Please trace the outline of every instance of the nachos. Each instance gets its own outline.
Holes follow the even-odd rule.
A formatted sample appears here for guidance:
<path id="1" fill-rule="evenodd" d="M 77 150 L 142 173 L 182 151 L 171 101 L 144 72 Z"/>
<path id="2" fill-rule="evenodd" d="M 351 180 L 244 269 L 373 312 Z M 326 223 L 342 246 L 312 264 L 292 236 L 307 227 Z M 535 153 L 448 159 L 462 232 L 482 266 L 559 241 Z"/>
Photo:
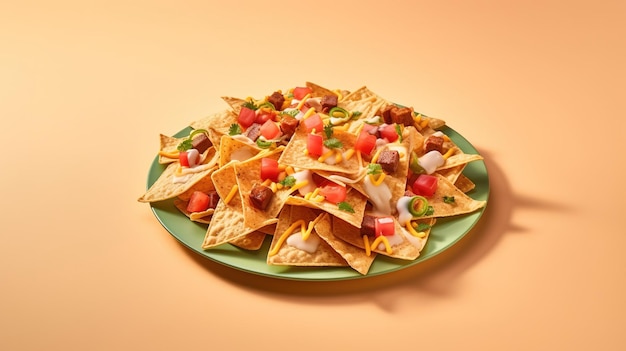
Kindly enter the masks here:
<path id="1" fill-rule="evenodd" d="M 365 276 L 378 254 L 402 260 L 416 260 L 427 243 L 432 229 L 440 218 L 459 216 L 477 211 L 485 206 L 487 202 L 473 199 L 470 195 L 476 184 L 462 173 L 468 163 L 483 159 L 479 154 L 466 154 L 444 132 L 445 121 L 418 113 L 411 107 L 398 105 L 378 95 L 365 86 L 355 90 L 331 89 L 309 82 L 301 86 L 275 91 L 261 98 L 222 97 L 228 108 L 190 123 L 190 135 L 180 138 L 160 135 L 159 163 L 165 165 L 165 170 L 140 198 L 139 202 L 154 202 L 173 199 L 175 206 L 192 221 L 208 224 L 202 249 L 210 250 L 221 245 L 234 245 L 245 250 L 259 250 L 267 236 L 271 237 L 266 264 L 281 266 L 347 266 Z"/>

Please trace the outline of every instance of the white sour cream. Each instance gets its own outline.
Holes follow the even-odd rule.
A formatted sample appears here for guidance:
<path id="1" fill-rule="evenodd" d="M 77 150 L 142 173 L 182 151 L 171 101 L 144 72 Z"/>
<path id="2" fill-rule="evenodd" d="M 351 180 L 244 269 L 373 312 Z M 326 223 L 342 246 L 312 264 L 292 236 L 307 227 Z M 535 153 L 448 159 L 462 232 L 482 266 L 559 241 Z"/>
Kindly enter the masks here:
<path id="1" fill-rule="evenodd" d="M 309 170 L 303 170 L 293 173 L 292 175 L 295 179 L 297 183 L 302 181 L 306 181 L 309 183 L 308 184 L 298 189 L 300 195 L 303 196 L 315 190 L 316 186 L 313 180 L 312 176 L 312 172 Z"/>
<path id="2" fill-rule="evenodd" d="M 389 236 L 385 236 L 391 247 L 396 246 L 400 244 L 404 241 L 403 237 L 401 233 L 395 232 L 394 235 Z M 378 244 L 377 249 L 381 251 L 383 251 L 386 249 L 384 243 L 383 244 L 382 242 Z"/>
<path id="3" fill-rule="evenodd" d="M 407 221 L 410 221 L 413 217 L 408 208 L 410 202 L 412 198 L 408 196 L 404 196 L 397 200 L 396 208 L 398 212 L 398 221 L 402 227 L 403 226 L 405 225 Z"/>
<path id="4" fill-rule="evenodd" d="M 437 168 L 441 166 L 445 163 L 445 159 L 444 159 L 442 154 L 436 150 L 432 150 L 422 156 L 418 158 L 418 164 L 425 170 L 428 175 L 434 173 Z"/>
<path id="5" fill-rule="evenodd" d="M 363 184 L 365 191 L 368 196 L 370 201 L 373 205 L 373 210 L 376 214 L 385 215 L 392 215 L 391 206 L 391 201 L 392 195 L 391 191 L 384 181 L 381 184 L 377 186 L 371 183 L 370 176 L 365 176 Z"/>
<path id="6" fill-rule="evenodd" d="M 302 234 L 299 232 L 291 235 L 287 238 L 286 243 L 291 246 L 310 253 L 314 253 L 317 249 L 320 243 L 320 238 L 316 235 L 311 234 L 306 240 L 302 240 Z"/>

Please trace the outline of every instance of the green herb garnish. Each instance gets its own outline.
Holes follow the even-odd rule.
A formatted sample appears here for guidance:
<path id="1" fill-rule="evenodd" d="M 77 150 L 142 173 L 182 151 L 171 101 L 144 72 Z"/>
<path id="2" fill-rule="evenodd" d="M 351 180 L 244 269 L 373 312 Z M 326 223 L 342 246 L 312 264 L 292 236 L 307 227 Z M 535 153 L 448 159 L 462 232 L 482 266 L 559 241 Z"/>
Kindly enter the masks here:
<path id="1" fill-rule="evenodd" d="M 259 108 L 258 106 L 254 104 L 255 103 L 251 101 L 247 101 L 242 104 L 242 107 L 245 107 L 252 110 L 257 110 Z"/>
<path id="2" fill-rule="evenodd" d="M 443 199 L 444 203 L 451 204 L 455 202 L 455 197 L 453 196 L 445 196 L 444 194 Z"/>
<path id="3" fill-rule="evenodd" d="M 428 224 L 424 223 L 418 223 L 416 230 L 419 232 L 422 232 L 427 230 L 431 228 L 432 226 Z"/>
<path id="4" fill-rule="evenodd" d="M 347 212 L 353 213 L 355 212 L 351 205 L 349 203 L 345 202 L 339 202 L 337 205 L 339 210 L 341 210 Z"/>
<path id="5" fill-rule="evenodd" d="M 352 111 L 351 114 L 351 118 L 354 119 L 358 118 L 358 117 L 363 114 L 362 113 L 361 111 Z"/>
<path id="6" fill-rule="evenodd" d="M 424 216 L 428 216 L 433 214 L 434 212 L 434 208 L 432 206 L 428 206 L 428 208 L 424 215 Z"/>
<path id="7" fill-rule="evenodd" d="M 182 152 L 190 149 L 193 147 L 192 140 L 190 139 L 185 139 L 177 146 L 177 150 Z"/>
<path id="8" fill-rule="evenodd" d="M 340 148 L 344 146 L 343 145 L 341 141 L 335 138 L 332 138 L 324 140 L 324 146 L 325 146 L 330 149 Z"/>
<path id="9" fill-rule="evenodd" d="M 279 182 L 282 185 L 286 187 L 292 187 L 294 184 L 295 186 L 296 181 L 295 177 L 289 175 Z"/>
<path id="10" fill-rule="evenodd" d="M 328 124 L 324 125 L 324 132 L 326 136 L 327 139 L 330 139 L 332 136 L 334 132 L 333 126 L 331 124 Z"/>
<path id="11" fill-rule="evenodd" d="M 300 113 L 300 110 L 296 109 L 292 109 L 290 110 L 282 111 L 282 114 L 288 115 L 295 118 L 298 113 Z"/>
<path id="12" fill-rule="evenodd" d="M 367 174 L 377 175 L 378 174 L 382 173 L 382 167 L 380 164 L 376 163 L 371 163 L 368 165 L 368 169 Z"/>
<path id="13" fill-rule="evenodd" d="M 229 135 L 232 136 L 237 135 L 242 133 L 242 131 L 240 125 L 236 123 L 232 123 L 229 129 Z"/>

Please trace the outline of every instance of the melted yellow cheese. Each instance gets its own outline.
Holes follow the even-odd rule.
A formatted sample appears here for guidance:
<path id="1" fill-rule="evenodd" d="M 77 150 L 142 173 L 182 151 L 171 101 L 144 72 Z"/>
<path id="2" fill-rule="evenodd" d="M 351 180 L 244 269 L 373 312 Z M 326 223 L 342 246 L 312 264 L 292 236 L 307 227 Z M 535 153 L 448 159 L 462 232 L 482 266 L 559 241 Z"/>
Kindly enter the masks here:
<path id="1" fill-rule="evenodd" d="M 391 254 L 393 252 L 388 240 L 384 235 L 379 235 L 374 241 L 371 245 L 372 248 L 376 248 L 381 242 L 383 243 L 385 247 L 385 252 L 386 250 L 387 254 Z"/>
<path id="2" fill-rule="evenodd" d="M 269 257 L 277 254 L 286 239 L 299 227 L 300 227 L 302 232 L 304 233 L 305 229 L 302 228 L 304 228 L 306 224 L 305 224 L 304 220 L 300 219 L 295 222 L 289 227 L 288 227 L 286 231 L 282 233 L 278 240 L 276 244 L 269 253 Z"/>
<path id="3" fill-rule="evenodd" d="M 236 184 L 234 184 L 231 189 L 229 193 L 224 200 L 224 201 L 227 205 L 232 199 L 234 197 L 238 190 L 238 185 Z"/>

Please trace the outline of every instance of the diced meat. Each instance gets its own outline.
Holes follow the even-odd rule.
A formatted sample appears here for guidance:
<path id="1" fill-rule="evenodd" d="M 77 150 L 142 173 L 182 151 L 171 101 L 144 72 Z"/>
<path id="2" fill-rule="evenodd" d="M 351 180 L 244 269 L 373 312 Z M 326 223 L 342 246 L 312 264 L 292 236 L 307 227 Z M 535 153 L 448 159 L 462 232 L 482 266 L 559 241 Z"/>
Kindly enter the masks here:
<path id="1" fill-rule="evenodd" d="M 288 115 L 283 115 L 282 119 L 280 121 L 280 126 L 282 133 L 288 137 L 290 137 L 294 134 L 299 122 L 297 119 Z"/>
<path id="2" fill-rule="evenodd" d="M 274 92 L 270 97 L 269 95 L 268 101 L 274 105 L 275 109 L 278 110 L 282 110 L 283 102 L 284 104 L 285 99 L 282 93 L 278 92 Z"/>
<path id="3" fill-rule="evenodd" d="M 268 187 L 263 185 L 255 185 L 251 190 L 249 197 L 251 205 L 256 208 L 261 210 L 265 210 L 270 202 L 272 198 L 273 194 L 272 190 Z"/>
<path id="4" fill-rule="evenodd" d="M 380 154 L 378 158 L 377 163 L 381 165 L 382 169 L 387 173 L 391 174 L 395 173 L 398 167 L 399 161 L 399 152 L 396 150 L 383 150 Z"/>
<path id="5" fill-rule="evenodd" d="M 431 135 L 425 140 L 424 145 L 424 152 L 427 153 L 431 151 L 435 150 L 441 153 L 443 153 L 443 146 L 444 140 L 442 137 Z"/>
<path id="6" fill-rule="evenodd" d="M 217 205 L 220 198 L 217 192 L 218 191 L 212 191 L 207 194 L 209 197 L 209 204 L 208 208 L 212 208 L 215 209 Z"/>
<path id="7" fill-rule="evenodd" d="M 333 94 L 334 95 L 324 95 L 321 100 L 322 110 L 322 112 L 327 113 L 334 107 L 336 107 L 338 103 L 338 96 Z"/>
<path id="8" fill-rule="evenodd" d="M 397 106 L 392 105 L 388 105 L 378 112 L 378 115 L 382 117 L 384 122 L 387 124 L 391 124 L 393 123 L 391 117 L 391 110 L 395 108 L 396 110 L 397 108 Z"/>
<path id="9" fill-rule="evenodd" d="M 390 112 L 391 122 L 393 123 L 402 124 L 406 126 L 414 126 L 413 114 L 412 110 L 406 106 L 401 108 L 397 107 L 391 109 Z"/>
<path id="10" fill-rule="evenodd" d="M 205 133 L 200 133 L 200 134 L 194 137 L 192 141 L 192 148 L 196 149 L 200 154 L 204 153 L 211 145 L 212 147 L 212 143 Z"/>
<path id="11" fill-rule="evenodd" d="M 361 235 L 366 235 L 369 237 L 375 237 L 375 217 L 370 215 L 364 215 L 363 218 L 361 225 L 360 231 Z"/>
<path id="12" fill-rule="evenodd" d="M 261 124 L 259 123 L 253 123 L 244 133 L 247 137 L 253 141 L 256 141 L 259 136 L 260 136 L 260 132 Z"/>

